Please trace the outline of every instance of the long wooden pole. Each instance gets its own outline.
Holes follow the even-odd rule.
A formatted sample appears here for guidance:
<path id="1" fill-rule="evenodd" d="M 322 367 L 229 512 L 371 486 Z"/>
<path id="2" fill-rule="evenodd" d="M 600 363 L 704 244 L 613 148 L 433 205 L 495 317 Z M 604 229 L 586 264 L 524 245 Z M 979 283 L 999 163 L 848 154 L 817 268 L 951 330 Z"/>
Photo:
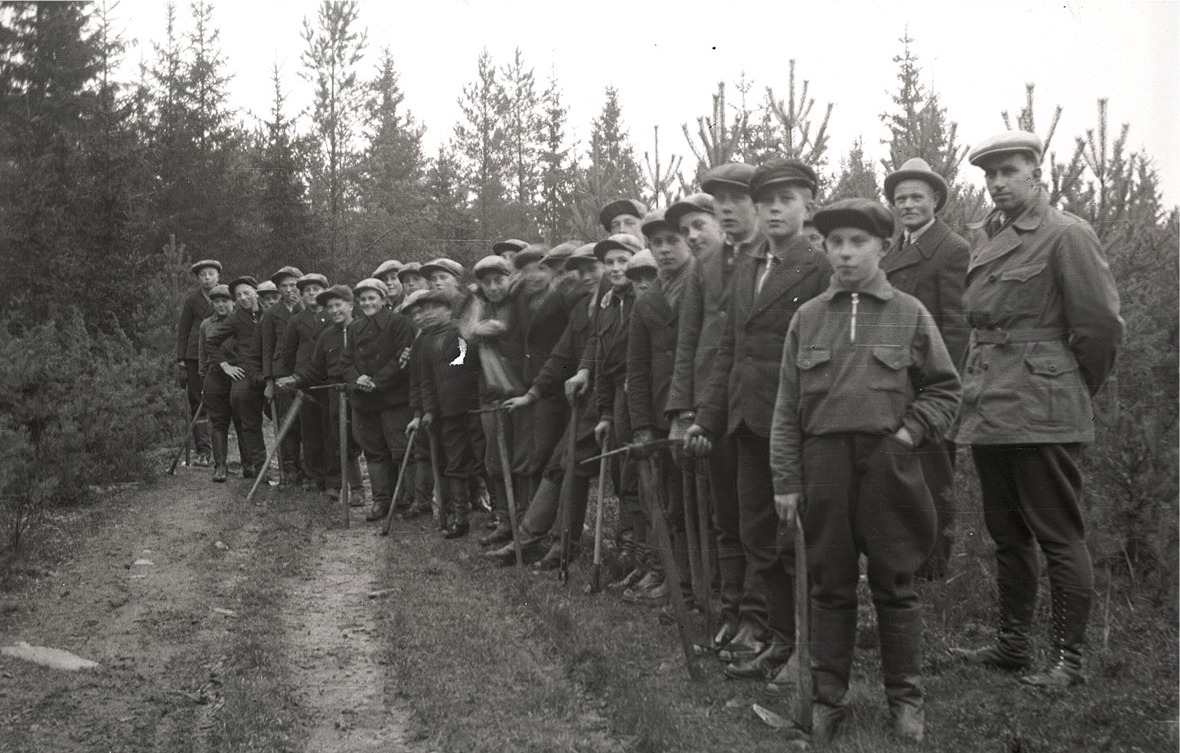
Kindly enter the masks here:
<path id="1" fill-rule="evenodd" d="M 400 467 L 398 478 L 392 497 L 393 503 L 391 504 L 396 504 L 401 490 L 403 486 L 409 461 L 412 454 L 418 429 L 416 426 L 411 432 L 408 438 L 406 451 Z M 379 535 L 388 536 L 394 515 L 392 508 L 387 515 Z"/>
<path id="2" fill-rule="evenodd" d="M 298 416 L 298 411 L 304 399 L 304 392 L 298 392 L 295 397 L 289 410 L 284 418 L 282 425 L 277 429 L 275 442 L 268 455 L 263 468 L 267 468 L 278 452 L 279 443 L 291 429 Z M 266 474 L 259 472 L 246 498 L 247 503 L 252 501 Z"/>
<path id="3" fill-rule="evenodd" d="M 507 441 L 507 434 L 505 424 L 507 418 L 505 410 L 499 410 L 494 413 L 494 420 L 502 472 L 504 479 L 512 538 L 517 567 L 524 568 L 523 553 L 518 534 L 518 524 L 516 503 L 512 478 L 512 464 Z"/>

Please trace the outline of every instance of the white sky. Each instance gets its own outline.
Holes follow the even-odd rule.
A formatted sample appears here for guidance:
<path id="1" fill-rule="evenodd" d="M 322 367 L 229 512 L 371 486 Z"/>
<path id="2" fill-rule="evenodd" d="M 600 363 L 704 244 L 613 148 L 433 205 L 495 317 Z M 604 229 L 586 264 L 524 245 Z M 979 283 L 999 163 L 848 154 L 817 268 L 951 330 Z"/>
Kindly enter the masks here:
<path id="1" fill-rule="evenodd" d="M 797 78 L 810 80 L 817 111 L 828 101 L 836 103 L 829 129 L 829 164 L 835 167 L 858 137 L 874 159 L 887 153 L 880 143 L 887 133 L 878 115 L 891 107 L 901 36 L 907 26 L 927 84 L 933 84 L 965 144 L 975 143 L 1004 128 L 999 113 L 1006 108 L 1014 117 L 1023 105 L 1025 82 L 1036 82 L 1037 126 L 1043 135 L 1056 104 L 1065 106 L 1053 147 L 1063 159 L 1074 139 L 1096 124 L 1097 98 L 1108 97 L 1112 137 L 1123 122 L 1131 123 L 1130 147 L 1147 149 L 1160 173 L 1166 205 L 1180 204 L 1180 2 L 1138 0 L 997 2 L 820 0 L 810 3 L 681 0 L 675 3 L 604 0 L 570 3 L 535 0 L 426 0 L 422 2 L 362 0 L 360 22 L 370 33 L 364 75 L 370 75 L 382 46 L 391 48 L 410 110 L 427 126 L 427 153 L 451 135 L 461 88 L 475 77 L 478 52 L 487 46 L 497 64 L 507 63 L 518 45 L 543 86 L 552 73 L 563 86 L 572 137 L 585 138 L 608 85 L 618 88 L 625 123 L 638 153 L 652 150 L 652 126 L 659 125 L 661 153 L 689 155 L 680 126 L 708 113 L 717 82 L 726 81 L 728 95 L 741 73 L 786 98 L 788 60 L 797 59 Z M 316 0 L 240 0 L 215 6 L 214 18 L 231 73 L 231 103 L 245 115 L 266 116 L 271 100 L 270 65 L 279 62 L 292 112 L 311 103 L 311 88 L 299 77 L 302 19 L 316 17 Z M 126 80 L 133 80 L 140 55 L 153 60 L 152 42 L 164 36 L 164 5 L 158 0 L 122 0 L 115 12 L 116 25 L 140 45 L 128 51 Z M 961 175 L 982 185 L 980 173 L 964 163 Z M 179 8 L 182 29 L 188 29 L 188 7 Z"/>

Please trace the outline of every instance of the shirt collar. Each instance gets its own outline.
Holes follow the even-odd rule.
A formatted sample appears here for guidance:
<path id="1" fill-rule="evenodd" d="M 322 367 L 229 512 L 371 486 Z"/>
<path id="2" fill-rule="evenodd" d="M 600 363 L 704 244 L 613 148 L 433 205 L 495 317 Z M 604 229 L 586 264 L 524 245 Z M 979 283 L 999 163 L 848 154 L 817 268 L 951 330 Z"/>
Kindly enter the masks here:
<path id="1" fill-rule="evenodd" d="M 871 278 L 858 288 L 848 288 L 834 274 L 830 279 L 829 287 L 822 293 L 818 297 L 827 301 L 831 300 L 838 295 L 856 293 L 870 296 L 882 301 L 890 300 L 894 294 L 895 290 L 888 282 L 883 270 L 878 269 Z"/>
<path id="2" fill-rule="evenodd" d="M 915 231 L 904 231 L 903 234 L 905 242 L 913 244 L 927 231 L 933 226 L 936 220 L 936 217 L 932 217 L 929 221 Z"/>

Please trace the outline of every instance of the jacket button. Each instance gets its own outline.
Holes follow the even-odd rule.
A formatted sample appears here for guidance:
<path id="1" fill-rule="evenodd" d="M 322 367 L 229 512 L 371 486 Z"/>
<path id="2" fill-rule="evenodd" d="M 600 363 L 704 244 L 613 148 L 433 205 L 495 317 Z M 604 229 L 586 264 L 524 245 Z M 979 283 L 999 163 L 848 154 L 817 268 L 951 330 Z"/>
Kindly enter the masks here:
<path id="1" fill-rule="evenodd" d="M 1053 373 L 1057 371 L 1057 366 L 1054 364 L 1050 364 L 1048 367 L 1048 372 Z"/>
<path id="2" fill-rule="evenodd" d="M 988 370 L 989 366 L 989 364 L 985 363 L 982 365 L 982 369 L 984 370 Z"/>
<path id="3" fill-rule="evenodd" d="M 800 361 L 800 365 L 804 367 L 810 367 L 811 363 L 812 362 L 808 359 L 807 359 Z"/>

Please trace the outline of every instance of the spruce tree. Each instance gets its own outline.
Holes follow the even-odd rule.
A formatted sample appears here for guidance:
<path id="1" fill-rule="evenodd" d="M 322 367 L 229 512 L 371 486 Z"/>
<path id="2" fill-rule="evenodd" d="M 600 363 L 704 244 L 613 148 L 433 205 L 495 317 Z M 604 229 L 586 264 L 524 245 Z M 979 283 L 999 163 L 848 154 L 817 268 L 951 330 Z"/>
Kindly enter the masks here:
<path id="1" fill-rule="evenodd" d="M 286 99 L 277 62 L 272 68 L 273 98 L 269 120 L 265 121 L 262 146 L 257 159 L 258 173 L 262 183 L 260 197 L 260 214 L 265 230 L 262 241 L 263 259 L 267 270 L 283 264 L 291 264 L 309 269 L 318 256 L 315 244 L 316 233 L 310 207 L 307 200 L 304 173 L 306 145 L 302 144 L 286 111 Z"/>
<path id="2" fill-rule="evenodd" d="M 866 198 L 876 201 L 880 200 L 881 190 L 872 161 L 864 156 L 863 142 L 858 139 L 850 150 L 846 158 L 841 160 L 841 168 L 833 188 L 823 199 L 824 203 L 847 198 Z"/>
<path id="3" fill-rule="evenodd" d="M 542 104 L 544 116 L 543 129 L 543 149 L 540 155 L 541 172 L 540 196 L 537 208 L 537 220 L 546 241 L 551 244 L 559 243 L 570 232 L 571 216 L 570 205 L 574 197 L 575 168 L 571 155 L 571 147 L 566 143 L 565 129 L 568 110 L 563 104 L 559 84 L 552 78 L 543 96 Z"/>
<path id="4" fill-rule="evenodd" d="M 478 223 L 478 233 L 484 240 L 491 240 L 502 233 L 506 224 L 503 219 L 506 191 L 510 182 L 511 157 L 504 126 L 507 106 L 505 94 L 495 65 L 486 47 L 478 58 L 476 79 L 464 87 L 459 103 L 463 119 L 454 126 L 454 142 L 462 173 L 471 195 L 471 209 Z"/>

